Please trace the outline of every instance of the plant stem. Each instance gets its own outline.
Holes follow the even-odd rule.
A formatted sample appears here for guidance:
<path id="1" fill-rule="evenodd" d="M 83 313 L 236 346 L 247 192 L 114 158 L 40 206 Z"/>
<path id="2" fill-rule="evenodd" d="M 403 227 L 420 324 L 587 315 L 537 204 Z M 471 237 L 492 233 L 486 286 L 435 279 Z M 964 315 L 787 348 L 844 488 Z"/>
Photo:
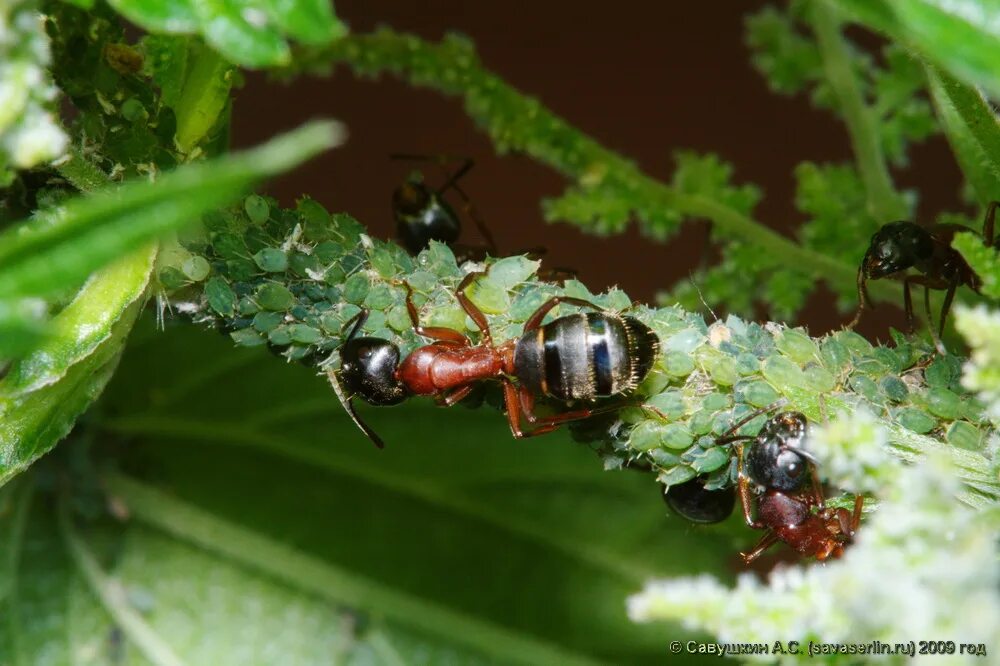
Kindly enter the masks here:
<path id="1" fill-rule="evenodd" d="M 731 207 L 697 196 L 686 195 L 644 173 L 632 162 L 599 144 L 553 113 L 536 100 L 524 95 L 481 66 L 471 48 L 453 38 L 437 44 L 388 30 L 380 30 L 371 34 L 349 36 L 324 49 L 300 52 L 296 67 L 307 71 L 327 66 L 331 62 L 344 62 L 361 75 L 369 76 L 388 71 L 415 86 L 433 88 L 445 94 L 464 97 L 468 114 L 488 131 L 499 150 L 523 152 L 578 182 L 588 181 L 596 173 L 602 173 L 601 186 L 620 191 L 622 197 L 635 202 L 637 216 L 642 220 L 644 212 L 669 208 L 686 215 L 708 219 L 734 236 L 763 247 L 787 267 L 838 285 L 855 284 L 857 268 L 800 245 Z M 873 287 L 877 299 L 899 301 L 899 287 L 882 283 Z M 879 201 L 891 202 L 896 197 L 889 184 L 888 195 L 879 195 Z"/>
<path id="2" fill-rule="evenodd" d="M 68 503 L 68 499 L 65 495 L 61 498 L 58 513 L 59 529 L 71 558 L 94 595 L 99 599 L 105 609 L 129 640 L 136 646 L 146 659 L 158 666 L 180 666 L 184 663 L 131 605 L 126 598 L 125 591 L 120 582 L 108 576 L 100 567 L 95 557 L 73 528 Z"/>
<path id="3" fill-rule="evenodd" d="M 838 101 L 846 123 L 856 162 L 867 193 L 867 204 L 869 212 L 875 219 L 886 222 L 903 218 L 908 214 L 905 202 L 895 190 L 879 140 L 878 121 L 874 112 L 865 102 L 851 64 L 851 54 L 841 32 L 841 23 L 835 11 L 823 0 L 812 0 L 811 25 L 817 37 L 827 79 Z"/>
<path id="4" fill-rule="evenodd" d="M 377 613 L 392 621 L 461 643 L 495 657 L 502 662 L 532 663 L 593 664 L 589 659 L 540 640 L 518 634 L 505 628 L 474 619 L 433 602 L 394 590 L 373 580 L 366 579 L 299 552 L 288 546 L 261 536 L 166 495 L 144 483 L 120 474 L 112 474 L 105 479 L 110 492 L 124 500 L 134 517 L 175 537 L 296 587 L 331 602 Z"/>
<path id="5" fill-rule="evenodd" d="M 177 124 L 175 140 L 180 151 L 189 155 L 215 124 L 228 100 L 232 82 L 233 67 L 213 50 L 192 39 L 189 46 L 188 71 L 176 110 Z"/>

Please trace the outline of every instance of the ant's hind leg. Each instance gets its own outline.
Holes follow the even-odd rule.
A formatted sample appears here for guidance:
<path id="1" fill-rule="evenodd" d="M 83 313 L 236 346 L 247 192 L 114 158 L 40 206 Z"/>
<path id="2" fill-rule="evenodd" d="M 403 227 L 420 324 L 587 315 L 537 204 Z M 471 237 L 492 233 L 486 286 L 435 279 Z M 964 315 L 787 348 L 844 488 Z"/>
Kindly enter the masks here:
<path id="1" fill-rule="evenodd" d="M 773 545 L 778 542 L 779 539 L 775 533 L 768 531 L 760 540 L 749 553 L 739 553 L 743 559 L 745 564 L 749 565 L 761 555 L 765 551 Z"/>
<path id="2" fill-rule="evenodd" d="M 579 298 L 563 296 L 557 296 L 550 299 L 544 303 L 529 317 L 524 326 L 524 332 L 531 331 L 537 329 L 548 312 L 561 303 L 567 303 L 583 307 L 588 307 L 602 313 L 604 309 L 591 302 Z"/>

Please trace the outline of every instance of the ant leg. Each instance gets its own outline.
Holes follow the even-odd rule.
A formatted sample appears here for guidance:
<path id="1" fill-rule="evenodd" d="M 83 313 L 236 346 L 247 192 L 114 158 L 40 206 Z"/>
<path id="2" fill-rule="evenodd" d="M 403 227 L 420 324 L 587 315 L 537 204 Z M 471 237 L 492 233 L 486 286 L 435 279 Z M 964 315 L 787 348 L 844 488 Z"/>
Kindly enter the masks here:
<path id="1" fill-rule="evenodd" d="M 437 404 L 445 407 L 449 407 L 461 401 L 471 393 L 474 387 L 471 384 L 457 389 L 446 395 L 440 396 L 436 399 Z"/>
<path id="2" fill-rule="evenodd" d="M 491 231 L 485 221 L 472 202 L 471 198 L 460 188 L 456 182 L 457 178 L 465 174 L 472 165 L 471 159 L 467 163 L 469 167 L 464 170 L 459 170 L 443 187 L 438 190 L 439 194 L 449 188 L 455 191 L 462 200 L 464 211 L 476 226 L 480 234 L 486 242 L 486 248 L 488 253 L 492 256 L 498 256 L 498 252 L 496 243 Z"/>
<path id="3" fill-rule="evenodd" d="M 738 448 L 738 490 L 746 524 L 750 527 L 756 529 L 762 529 L 766 526 L 761 522 L 754 519 L 751 510 L 751 502 L 749 482 L 744 473 L 744 447 L 741 443 Z"/>
<path id="4" fill-rule="evenodd" d="M 716 440 L 716 444 L 723 444 L 744 439 L 754 439 L 754 436 L 734 436 L 734 433 L 751 421 L 761 415 L 769 413 L 785 405 L 787 400 L 781 399 L 771 404 L 756 410 L 752 412 L 734 424 Z"/>
<path id="5" fill-rule="evenodd" d="M 996 212 L 996 210 L 1000 202 L 996 201 L 992 201 L 989 205 L 984 219 L 984 223 L 982 235 L 987 247 L 993 246 L 994 236 L 994 227 Z"/>
<path id="6" fill-rule="evenodd" d="M 485 343 L 491 343 L 492 339 L 488 321 L 480 309 L 466 296 L 465 291 L 472 282 L 478 277 L 487 274 L 482 271 L 468 273 L 460 283 L 456 290 L 456 297 L 460 304 L 468 315 L 474 322 L 480 330 Z"/>
<path id="7" fill-rule="evenodd" d="M 867 289 L 867 279 L 864 274 L 864 266 L 858 268 L 857 278 L 858 298 L 858 308 L 854 317 L 850 323 L 846 326 L 846 330 L 853 330 L 861 320 L 862 315 L 866 308 L 873 309 Z"/>
<path id="8" fill-rule="evenodd" d="M 958 285 L 957 281 L 953 280 L 949 285 L 945 295 L 940 317 L 938 337 L 943 337 L 943 333 L 947 317 Z"/>
<path id="9" fill-rule="evenodd" d="M 745 564 L 749 565 L 770 547 L 779 541 L 778 537 L 774 532 L 768 531 L 755 546 L 751 552 L 747 553 L 739 553 L 743 559 Z"/>
<path id="10" fill-rule="evenodd" d="M 547 313 L 561 303 L 567 303 L 583 307 L 588 307 L 603 313 L 604 310 L 597 305 L 583 299 L 573 297 L 557 296 L 550 299 L 544 303 L 529 317 L 524 326 L 524 332 L 531 331 L 537 329 Z"/>
<path id="11" fill-rule="evenodd" d="M 519 403 L 518 390 L 509 379 L 502 379 L 506 410 L 510 428 L 514 437 L 520 439 L 528 436 L 521 428 L 520 410 Z"/>
<path id="12" fill-rule="evenodd" d="M 813 503 L 819 510 L 823 510 L 825 507 L 825 499 L 820 481 L 818 476 L 818 472 L 815 465 L 810 464 L 811 488 L 813 495 Z"/>
<path id="13" fill-rule="evenodd" d="M 850 525 L 852 536 L 857 530 L 861 521 L 864 502 L 864 498 L 860 495 L 856 495 L 855 500 L 855 504 L 853 512 L 851 516 Z"/>
<path id="14" fill-rule="evenodd" d="M 910 290 L 910 278 L 908 277 L 903 280 L 904 300 L 904 310 L 907 318 L 908 332 L 912 334 L 915 330 L 915 316 L 913 311 L 911 291 Z"/>
<path id="15" fill-rule="evenodd" d="M 425 327 L 420 325 L 418 312 L 412 300 L 413 290 L 411 286 L 405 282 L 401 282 L 407 291 L 406 302 L 406 306 L 413 328 L 417 334 L 431 339 L 461 346 L 470 346 L 471 343 L 467 337 L 461 333 L 452 329 L 441 327 Z"/>

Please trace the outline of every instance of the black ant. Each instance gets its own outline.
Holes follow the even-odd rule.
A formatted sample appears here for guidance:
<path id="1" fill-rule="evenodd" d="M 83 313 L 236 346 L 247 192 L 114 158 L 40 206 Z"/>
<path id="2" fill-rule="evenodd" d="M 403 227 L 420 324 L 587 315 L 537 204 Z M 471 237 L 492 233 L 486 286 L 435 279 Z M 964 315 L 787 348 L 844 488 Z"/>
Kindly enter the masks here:
<path id="1" fill-rule="evenodd" d="M 486 223 L 458 182 L 474 167 L 474 161 L 470 158 L 459 158 L 444 156 L 429 156 L 409 154 L 392 154 L 391 159 L 433 162 L 443 169 L 446 164 L 460 161 L 458 168 L 452 172 L 445 171 L 445 183 L 436 189 L 429 188 L 421 178 L 412 175 L 393 192 L 392 207 L 397 226 L 397 235 L 408 252 L 415 255 L 427 247 L 432 240 L 447 244 L 454 251 L 458 264 L 469 260 L 480 261 L 487 255 L 498 257 L 499 253 L 496 243 Z M 477 247 L 456 243 L 461 233 L 461 221 L 454 209 L 442 196 L 451 189 L 462 199 L 464 212 L 474 223 L 485 242 L 485 246 Z M 538 274 L 540 280 L 561 284 L 566 280 L 577 277 L 576 270 L 555 267 L 540 270 Z M 545 247 L 535 247 L 517 251 L 533 259 L 538 259 L 547 253 Z"/>
<path id="2" fill-rule="evenodd" d="M 473 221 L 486 243 L 486 251 L 493 256 L 497 256 L 496 244 L 485 222 L 473 205 L 471 200 L 459 185 L 459 181 L 474 167 L 474 161 L 470 158 L 454 158 L 446 156 L 431 156 L 404 154 L 392 154 L 391 159 L 433 162 L 443 169 L 448 164 L 460 161 L 460 165 L 452 173 L 445 170 L 446 180 L 439 188 L 433 190 L 420 179 L 412 175 L 393 192 L 392 207 L 397 226 L 397 234 L 404 247 L 414 256 L 427 247 L 432 240 L 442 242 L 459 250 L 461 255 L 471 248 L 459 248 L 456 243 L 461 233 L 461 221 L 454 209 L 443 197 L 448 190 L 453 191 L 461 198 L 466 215 Z"/>
<path id="3" fill-rule="evenodd" d="M 885 278 L 903 279 L 904 306 L 910 331 L 914 331 L 915 325 L 910 285 L 922 285 L 924 289 L 924 301 L 929 325 L 934 333 L 929 294 L 930 289 L 946 291 L 935 342 L 938 342 L 943 333 L 946 319 L 958 286 L 964 284 L 980 294 L 981 279 L 951 244 L 956 233 L 970 231 L 967 227 L 953 224 L 938 224 L 928 229 L 909 221 L 898 221 L 884 225 L 872 237 L 870 245 L 858 270 L 857 279 L 859 305 L 856 315 L 847 328 L 852 330 L 860 320 L 864 309 L 874 309 L 867 288 L 867 280 Z M 994 223 L 998 201 L 989 204 L 984 221 L 982 236 L 988 246 L 992 246 L 994 241 Z M 905 271 L 913 267 L 920 275 L 906 275 Z"/>
<path id="4" fill-rule="evenodd" d="M 812 556 L 819 560 L 841 557 L 845 545 L 851 541 L 860 524 L 864 497 L 856 496 L 853 513 L 845 509 L 827 507 L 816 471 L 817 462 L 814 456 L 803 448 L 807 430 L 807 419 L 802 413 L 791 411 L 780 413 L 770 418 L 756 436 L 732 434 L 753 418 L 773 410 L 772 406 L 751 414 L 737 423 L 718 440 L 718 444 L 738 442 L 738 490 L 747 526 L 768 531 L 749 553 L 741 553 L 744 563 L 749 564 L 775 543 L 783 541 L 804 556 Z M 753 518 L 751 485 L 764 489 L 757 496 L 757 518 Z M 804 489 L 808 478 L 811 487 Z"/>
<path id="5" fill-rule="evenodd" d="M 701 475 L 683 483 L 671 485 L 663 496 L 665 503 L 675 512 L 682 517 L 692 522 L 702 524 L 709 524 L 721 522 L 730 516 L 735 506 L 736 494 L 733 488 L 729 487 L 709 490 L 704 487 L 707 479 L 706 475 Z"/>
<path id="6" fill-rule="evenodd" d="M 412 289 L 404 283 L 407 290 L 406 306 L 415 332 L 435 342 L 419 347 L 401 360 L 398 347 L 386 339 L 357 336 L 369 313 L 361 311 L 340 350 L 341 364 L 339 382 L 333 370 L 327 373 L 341 402 L 360 429 L 381 449 L 382 441 L 355 413 L 351 399 L 356 394 L 372 405 L 393 405 L 412 395 L 433 395 L 439 404 L 449 407 L 466 397 L 480 380 L 497 379 L 502 383 L 509 425 L 514 436 L 520 438 L 547 433 L 565 422 L 582 419 L 599 412 L 611 411 L 612 407 L 578 409 L 551 416 L 535 416 L 534 409 L 535 396 L 546 396 L 563 402 L 586 401 L 626 394 L 635 388 L 651 370 L 659 351 L 659 340 L 655 333 L 638 319 L 606 312 L 586 300 L 563 296 L 550 298 L 527 319 L 520 337 L 495 346 L 486 317 L 465 295 L 465 289 L 483 272 L 468 273 L 456 290 L 456 299 L 481 331 L 481 342 L 474 346 L 467 336 L 453 329 L 420 326 L 417 310 L 412 301 Z M 596 312 L 566 315 L 542 325 L 545 314 L 561 303 L 593 308 Z M 523 416 L 532 429 L 521 428 Z M 341 380 L 351 395 L 340 389 Z"/>

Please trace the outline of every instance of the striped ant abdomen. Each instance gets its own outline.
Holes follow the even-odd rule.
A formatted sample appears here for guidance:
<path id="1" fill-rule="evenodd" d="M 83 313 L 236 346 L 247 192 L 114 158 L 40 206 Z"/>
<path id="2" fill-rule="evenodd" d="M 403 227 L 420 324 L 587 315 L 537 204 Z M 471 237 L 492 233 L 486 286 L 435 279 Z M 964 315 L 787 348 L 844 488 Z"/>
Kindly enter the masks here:
<path id="1" fill-rule="evenodd" d="M 633 317 L 615 315 L 602 312 L 590 312 L 561 317 L 536 329 L 527 332 L 517 341 L 514 353 L 514 371 L 519 382 L 534 394 L 547 396 L 566 401 L 585 400 L 621 395 L 634 389 L 650 371 L 658 353 L 659 340 L 650 328 Z"/>

